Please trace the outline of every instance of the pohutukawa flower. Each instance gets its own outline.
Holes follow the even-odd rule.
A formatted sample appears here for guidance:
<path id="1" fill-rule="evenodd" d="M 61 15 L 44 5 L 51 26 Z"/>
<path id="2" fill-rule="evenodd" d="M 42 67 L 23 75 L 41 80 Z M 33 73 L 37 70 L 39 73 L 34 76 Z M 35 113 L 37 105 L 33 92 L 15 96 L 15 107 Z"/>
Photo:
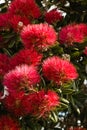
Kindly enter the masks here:
<path id="1" fill-rule="evenodd" d="M 0 130 L 21 130 L 21 129 L 17 121 L 16 121 L 11 117 L 7 115 L 3 115 L 1 116 L 0 117 Z"/>
<path id="2" fill-rule="evenodd" d="M 73 45 L 75 43 L 83 43 L 85 39 L 87 36 L 87 25 L 83 23 L 84 24 L 74 24 L 68 25 L 62 28 L 59 34 L 59 40 L 61 44 Z"/>
<path id="3" fill-rule="evenodd" d="M 17 54 L 16 52 L 16 56 L 15 54 L 10 60 L 10 69 L 12 69 L 16 66 L 23 64 L 31 65 L 38 66 L 40 63 L 42 58 L 42 54 L 38 53 L 36 50 L 32 49 L 22 49 L 24 50 L 20 50 Z"/>
<path id="4" fill-rule="evenodd" d="M 24 100 L 22 100 L 22 107 L 24 110 L 26 114 L 30 114 L 39 118 L 42 117 L 48 116 L 50 112 L 50 111 L 54 110 L 58 105 L 59 107 L 60 101 L 59 96 L 55 92 L 51 90 L 45 91 L 46 90 L 41 90 L 41 91 L 30 94 L 25 97 L 24 96 Z"/>
<path id="5" fill-rule="evenodd" d="M 32 25 L 28 25 L 25 27 L 23 29 L 21 33 L 21 38 L 25 47 L 27 48 L 34 47 L 41 50 L 44 49 L 45 49 L 55 44 L 56 40 L 57 40 L 57 36 L 55 31 L 52 27 L 52 26 L 47 25 L 49 24 L 34 24 Z"/>
<path id="6" fill-rule="evenodd" d="M 30 24 L 30 22 L 26 17 L 22 17 L 19 15 L 15 15 L 10 19 L 10 23 L 13 29 L 17 32 L 21 31 L 21 29 L 22 29 L 24 25 L 26 25 Z"/>
<path id="7" fill-rule="evenodd" d="M 71 80 L 71 81 L 77 78 L 78 76 L 76 69 L 73 64 L 68 61 L 69 60 L 64 60 L 56 56 L 52 56 L 54 57 L 48 58 L 45 60 L 44 59 L 43 66 L 42 67 L 44 76 L 49 80 L 51 80 L 58 84 L 58 85 L 62 85 L 62 84 L 67 82 Z"/>
<path id="8" fill-rule="evenodd" d="M 22 65 L 17 67 L 16 68 L 5 75 L 4 78 L 3 84 L 9 89 L 11 90 L 12 89 L 19 90 L 17 91 L 21 90 L 25 90 L 27 88 L 28 89 L 40 82 L 40 76 L 37 71 L 35 67 L 34 66 Z"/>
<path id="9" fill-rule="evenodd" d="M 35 0 L 15 0 L 13 1 L 12 1 L 9 7 L 8 11 L 12 14 L 16 15 L 25 16 L 30 19 L 32 18 L 36 18 L 40 17 L 40 10 L 38 6 L 35 2 Z"/>
<path id="10" fill-rule="evenodd" d="M 0 29 L 9 29 L 10 27 L 9 18 L 10 20 L 11 16 L 9 13 L 3 13 L 1 14 L 0 15 Z"/>
<path id="11" fill-rule="evenodd" d="M 4 75 L 8 72 L 9 68 L 9 57 L 5 54 L 0 54 L 0 79 L 2 79 Z"/>
<path id="12" fill-rule="evenodd" d="M 2 101 L 2 103 L 7 111 L 11 113 L 12 114 L 13 112 L 15 117 L 19 117 L 24 115 L 23 110 L 21 104 L 22 101 L 25 95 L 25 93 L 21 91 L 20 92 L 14 91 L 16 90 L 12 91 L 9 90 L 9 95 L 5 97 Z"/>
<path id="13" fill-rule="evenodd" d="M 50 11 L 45 14 L 45 19 L 47 23 L 51 24 L 61 21 L 63 18 L 62 13 L 57 10 L 58 9 L 54 9 Z"/>

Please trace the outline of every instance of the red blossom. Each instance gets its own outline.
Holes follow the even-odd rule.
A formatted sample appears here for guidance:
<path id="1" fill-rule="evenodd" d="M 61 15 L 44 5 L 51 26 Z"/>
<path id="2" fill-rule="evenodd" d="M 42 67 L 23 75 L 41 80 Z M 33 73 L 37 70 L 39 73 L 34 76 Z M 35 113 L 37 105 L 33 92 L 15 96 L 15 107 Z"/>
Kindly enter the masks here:
<path id="1" fill-rule="evenodd" d="M 59 34 L 59 39 L 61 44 L 64 44 L 73 45 L 73 43 L 83 43 L 85 39 L 87 36 L 87 25 L 85 24 L 70 24 L 72 25 L 68 25 L 62 28 Z"/>
<path id="2" fill-rule="evenodd" d="M 55 43 L 57 39 L 56 33 L 54 29 L 50 26 L 47 24 L 32 24 L 34 25 L 29 25 L 23 28 L 23 31 L 21 33 L 21 38 L 25 47 L 28 48 L 33 47 L 43 50 L 41 49 L 45 49 L 55 44 Z"/>
<path id="3" fill-rule="evenodd" d="M 40 76 L 37 71 L 35 67 L 34 66 L 22 65 L 21 66 L 17 66 L 14 70 L 10 71 L 9 70 L 9 74 L 8 72 L 4 77 L 4 79 L 3 83 L 7 88 L 11 89 L 15 89 L 19 91 L 20 90 L 25 90 L 27 88 L 28 89 L 40 82 Z"/>
<path id="4" fill-rule="evenodd" d="M 22 107 L 24 110 L 26 114 L 30 114 L 39 118 L 42 117 L 44 117 L 49 114 L 49 112 L 53 110 L 58 106 L 59 106 L 59 97 L 55 92 L 51 90 L 45 91 L 46 90 L 41 90 L 41 91 L 30 94 L 25 97 L 23 101 L 22 99 Z"/>
<path id="5" fill-rule="evenodd" d="M 0 16 L 0 28 L 3 29 L 1 28 L 6 29 L 10 28 L 10 25 L 9 20 L 11 17 L 11 15 L 7 12 L 5 13 L 1 13 Z"/>
<path id="6" fill-rule="evenodd" d="M 13 15 L 13 17 L 9 20 L 12 28 L 17 32 L 21 31 L 24 25 L 28 25 L 30 22 L 26 17 L 22 17 L 19 15 Z"/>
<path id="7" fill-rule="evenodd" d="M 18 123 L 13 119 L 9 116 L 5 115 L 1 115 L 3 116 L 0 116 L 0 130 L 21 130 L 21 128 L 20 128 Z"/>
<path id="8" fill-rule="evenodd" d="M 57 93 L 51 90 L 45 91 L 46 90 L 37 91 L 39 92 L 30 93 L 26 95 L 25 94 L 25 93 L 21 91 L 19 92 L 12 90 L 14 91 L 9 91 L 9 95 L 5 97 L 2 101 L 3 104 L 6 110 L 10 112 L 11 114 L 14 113 L 16 117 L 24 116 L 29 115 L 30 115 L 34 116 L 38 118 L 48 116 L 51 111 L 55 110 L 56 107 L 59 106 L 60 102 L 59 95 L 58 97 Z"/>
<path id="9" fill-rule="evenodd" d="M 33 49 L 22 49 L 24 50 L 20 50 L 17 54 L 16 52 L 16 56 L 15 54 L 10 60 L 10 67 L 11 65 L 10 69 L 14 69 L 14 67 L 19 65 L 24 64 L 38 66 L 40 63 L 42 58 L 42 54 L 39 53 Z"/>
<path id="10" fill-rule="evenodd" d="M 18 92 L 13 90 L 14 91 L 10 91 L 9 89 L 9 95 L 5 97 L 2 101 L 3 104 L 6 110 L 8 110 L 11 114 L 14 113 L 16 117 L 17 116 L 21 116 L 24 115 L 23 110 L 21 104 L 22 101 L 25 95 L 24 94 L 22 91 Z"/>
<path id="11" fill-rule="evenodd" d="M 50 11 L 45 14 L 45 19 L 47 23 L 52 24 L 56 22 L 61 21 L 63 18 L 62 13 L 57 10 L 58 9 L 54 9 Z"/>
<path id="12" fill-rule="evenodd" d="M 83 23 L 79 23 L 81 24 L 77 24 L 79 25 L 77 26 L 80 31 L 83 35 L 85 37 L 87 37 L 87 24 Z"/>
<path id="13" fill-rule="evenodd" d="M 60 85 L 67 82 L 68 81 L 76 79 L 78 76 L 76 69 L 73 64 L 72 65 L 69 61 L 65 60 L 62 59 L 56 56 L 52 56 L 54 57 L 49 58 L 45 60 L 44 59 L 43 66 L 42 67 L 44 76 L 49 80 L 51 80 L 55 82 Z"/>
<path id="14" fill-rule="evenodd" d="M 37 5 L 34 0 L 13 0 L 10 5 L 8 10 L 11 14 L 16 15 L 24 16 L 25 18 L 25 16 L 30 19 L 32 18 L 36 18 L 40 17 L 40 10 L 38 6 Z"/>
<path id="15" fill-rule="evenodd" d="M 0 76 L 1 80 L 2 78 L 5 74 L 6 73 L 8 72 L 9 68 L 9 57 L 5 54 L 0 54 Z"/>

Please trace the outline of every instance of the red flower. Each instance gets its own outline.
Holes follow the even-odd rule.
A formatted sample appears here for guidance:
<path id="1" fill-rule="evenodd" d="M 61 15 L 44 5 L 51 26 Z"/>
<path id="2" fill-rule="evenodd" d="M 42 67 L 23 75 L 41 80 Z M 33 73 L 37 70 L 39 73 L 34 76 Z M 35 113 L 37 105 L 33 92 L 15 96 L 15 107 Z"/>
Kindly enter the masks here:
<path id="1" fill-rule="evenodd" d="M 13 1 L 12 1 L 10 5 L 8 10 L 11 14 L 16 15 L 25 16 L 30 19 L 33 18 L 38 18 L 40 15 L 40 10 L 38 6 L 37 5 L 34 0 L 15 0 Z"/>
<path id="2" fill-rule="evenodd" d="M 21 38 L 25 47 L 28 48 L 32 47 L 32 46 L 36 48 L 43 49 L 48 48 L 50 46 L 54 45 L 56 41 L 57 38 L 55 30 L 50 26 L 47 24 L 32 24 L 34 25 L 29 25 L 23 28 L 23 31 L 21 33 Z"/>
<path id="3" fill-rule="evenodd" d="M 4 54 L 0 54 L 0 79 L 2 79 L 2 78 L 5 74 L 6 73 L 8 72 L 9 68 L 9 57 L 8 56 Z"/>
<path id="4" fill-rule="evenodd" d="M 84 37 L 87 37 L 87 24 L 81 23 L 77 25 L 80 27 L 78 27 L 81 33 L 82 33 Z"/>
<path id="5" fill-rule="evenodd" d="M 22 29 L 24 25 L 28 25 L 30 22 L 26 17 L 22 17 L 18 15 L 14 15 L 10 20 L 10 23 L 13 29 L 17 32 L 18 32 Z"/>
<path id="6" fill-rule="evenodd" d="M 2 100 L 3 106 L 4 104 L 5 109 L 7 109 L 11 114 L 14 113 L 14 116 L 23 116 L 24 115 L 23 110 L 21 104 L 22 101 L 25 95 L 24 96 L 24 92 L 21 91 L 19 92 L 12 90 L 14 91 L 7 90 L 9 91 L 9 95 L 7 96 L 3 99 Z"/>
<path id="7" fill-rule="evenodd" d="M 45 14 L 45 18 L 46 22 L 48 22 L 50 24 L 60 21 L 63 19 L 62 13 L 57 10 L 58 9 L 54 9 L 50 11 Z"/>
<path id="8" fill-rule="evenodd" d="M 12 69 L 16 66 L 23 64 L 32 65 L 36 66 L 40 64 L 42 58 L 42 54 L 39 53 L 33 49 L 24 49 L 22 50 L 21 50 L 15 55 L 10 59 L 10 64 L 11 68 L 9 69 Z"/>
<path id="9" fill-rule="evenodd" d="M 64 44 L 73 45 L 73 43 L 83 43 L 85 39 L 86 36 L 87 38 L 87 25 L 85 24 L 70 24 L 72 25 L 68 25 L 62 28 L 59 34 L 59 39 L 61 44 Z"/>
<path id="10" fill-rule="evenodd" d="M 87 48 L 86 46 L 83 52 L 87 57 Z"/>
<path id="11" fill-rule="evenodd" d="M 2 115 L 0 118 L 0 130 L 21 130 L 21 128 L 20 128 L 18 123 L 13 119 L 9 116 L 6 115 Z"/>
<path id="12" fill-rule="evenodd" d="M 11 89 L 15 89 L 18 90 L 18 91 L 22 89 L 25 90 L 27 88 L 28 89 L 32 87 L 34 85 L 35 85 L 40 82 L 40 77 L 35 67 L 26 65 L 20 65 L 22 66 L 17 66 L 14 70 L 10 71 L 9 70 L 9 74 L 8 72 L 4 77 L 4 82 L 3 83 L 7 88 Z"/>
<path id="13" fill-rule="evenodd" d="M 12 16 L 8 13 L 4 13 L 0 14 L 0 28 L 3 29 L 1 28 L 6 29 L 10 28 L 10 25 L 9 20 L 11 17 Z"/>
<path id="14" fill-rule="evenodd" d="M 53 91 L 49 90 L 47 91 L 41 90 L 41 91 L 30 94 L 25 97 L 23 101 L 22 99 L 22 107 L 24 110 L 26 114 L 30 114 L 39 118 L 42 117 L 44 117 L 50 113 L 50 111 L 54 110 L 59 104 L 59 96 Z"/>
<path id="15" fill-rule="evenodd" d="M 49 80 L 53 80 L 55 82 L 60 85 L 67 82 L 68 81 L 75 79 L 79 76 L 78 75 L 76 71 L 76 69 L 69 61 L 65 60 L 62 59 L 56 56 L 46 59 L 43 63 L 43 66 L 42 67 L 44 76 Z"/>

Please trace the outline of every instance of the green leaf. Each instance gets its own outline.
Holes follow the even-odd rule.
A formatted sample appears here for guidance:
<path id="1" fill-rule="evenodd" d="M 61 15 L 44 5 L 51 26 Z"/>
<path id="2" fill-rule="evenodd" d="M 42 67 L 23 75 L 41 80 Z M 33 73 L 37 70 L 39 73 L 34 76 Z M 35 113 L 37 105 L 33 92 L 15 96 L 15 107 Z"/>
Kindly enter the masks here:
<path id="1" fill-rule="evenodd" d="M 52 121 L 56 123 L 58 120 L 58 116 L 56 112 L 52 111 L 51 112 L 49 116 L 49 117 Z"/>
<path id="2" fill-rule="evenodd" d="M 61 102 L 64 102 L 65 104 L 69 104 L 69 101 L 66 99 L 61 97 Z"/>

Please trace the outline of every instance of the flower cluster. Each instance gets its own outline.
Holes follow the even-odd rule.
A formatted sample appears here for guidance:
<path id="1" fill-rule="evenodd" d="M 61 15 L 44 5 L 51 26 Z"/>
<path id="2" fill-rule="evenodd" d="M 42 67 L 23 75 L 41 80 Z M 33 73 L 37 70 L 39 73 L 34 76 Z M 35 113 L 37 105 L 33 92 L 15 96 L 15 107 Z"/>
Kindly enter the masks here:
<path id="1" fill-rule="evenodd" d="M 0 48 L 0 81 L 1 85 L 0 90 L 0 109 L 2 113 L 2 116 L 0 116 L 0 130 L 19 130 L 21 129 L 19 125 L 14 119 L 15 118 L 19 122 L 20 117 L 25 120 L 27 116 L 30 117 L 37 119 L 44 119 L 48 118 L 53 119 L 55 115 L 57 109 L 59 110 L 67 106 L 67 99 L 63 100 L 64 98 L 68 97 L 67 91 L 71 90 L 70 91 L 69 95 L 73 93 L 74 87 L 72 87 L 79 75 L 78 74 L 76 67 L 79 69 L 78 65 L 80 61 L 81 57 L 79 55 L 83 54 L 82 60 L 86 58 L 87 52 L 87 48 L 84 44 L 83 48 L 86 48 L 82 52 L 78 54 L 76 61 L 76 66 L 74 66 L 74 62 L 72 63 L 74 56 L 69 54 L 74 52 L 72 51 L 80 50 L 77 48 L 71 49 L 69 53 L 66 54 L 68 46 L 70 46 L 76 43 L 82 43 L 86 40 L 87 34 L 87 25 L 82 23 L 80 24 L 75 23 L 67 25 L 62 27 L 61 21 L 63 18 L 62 13 L 60 13 L 58 9 L 54 9 L 45 13 L 45 10 L 43 14 L 40 13 L 45 9 L 43 7 L 41 11 L 37 0 L 12 0 L 12 2 L 8 4 L 7 12 L 0 14 L 0 31 L 3 34 L 0 34 L 0 46 L 2 46 L 3 40 L 5 38 L 5 44 L 10 42 L 6 48 Z M 10 116 L 3 115 L 5 109 Z M 56 28 L 57 23 L 61 24 L 60 28 Z M 41 4 L 45 4 L 41 0 Z M 61 45 L 65 43 L 65 46 Z M 12 117 L 14 112 L 14 118 Z M 53 27 L 54 24 L 55 30 Z M 6 89 L 6 92 L 3 91 Z M 59 32 L 56 30 L 60 30 Z M 86 63 L 81 63 L 84 64 Z"/>
<path id="2" fill-rule="evenodd" d="M 42 54 L 39 53 L 33 49 L 23 49 L 21 50 L 12 57 L 10 59 L 10 69 L 12 69 L 19 65 L 24 64 L 30 65 L 37 66 L 41 63 L 42 58 Z"/>
<path id="3" fill-rule="evenodd" d="M 30 22 L 26 17 L 22 17 L 19 15 L 13 15 L 7 12 L 7 13 L 0 14 L 0 29 L 3 30 L 7 30 L 7 31 L 11 29 L 11 28 L 15 31 L 17 32 L 21 30 L 23 26 L 29 24 Z"/>
<path id="4" fill-rule="evenodd" d="M 8 12 L 10 12 L 13 16 L 13 14 L 18 15 L 29 18 L 29 19 L 33 18 L 37 18 L 40 17 L 40 10 L 36 3 L 35 4 L 35 0 L 13 0 L 15 1 L 11 2 L 10 7 L 9 5 Z"/>
<path id="5" fill-rule="evenodd" d="M 9 13 L 5 12 L 7 13 L 0 14 L 0 28 L 7 29 L 11 26 L 10 25 L 9 21 L 10 17 L 11 17 Z"/>
<path id="6" fill-rule="evenodd" d="M 45 91 L 46 90 L 42 90 L 40 91 L 35 93 L 29 94 L 31 95 L 26 96 L 22 102 L 22 108 L 24 108 L 26 114 L 27 113 L 31 113 L 32 115 L 37 117 L 38 118 L 48 116 L 49 112 L 53 110 L 53 108 L 54 110 L 56 106 L 59 106 L 59 101 L 60 103 L 59 97 L 55 92 L 51 90 Z"/>
<path id="7" fill-rule="evenodd" d="M 24 25 L 27 25 L 31 23 L 33 19 L 38 18 L 39 18 L 41 14 L 40 11 L 39 7 L 38 6 L 34 0 L 13 0 L 10 4 L 8 8 L 6 13 L 4 13 L 0 14 L 0 28 L 3 29 L 8 29 L 12 28 L 15 32 L 20 32 L 20 31 Z"/>
<path id="8" fill-rule="evenodd" d="M 3 104 L 6 110 L 12 115 L 14 113 L 15 114 L 14 117 L 26 116 L 25 115 L 25 114 L 22 108 L 22 107 L 21 103 L 25 95 L 24 96 L 24 92 L 11 91 L 10 93 L 9 91 L 9 95 L 5 97 L 2 101 Z"/>
<path id="9" fill-rule="evenodd" d="M 32 24 L 32 25 L 27 23 L 27 21 L 25 18 L 25 22 L 29 25 L 23 27 L 23 28 L 20 34 L 24 45 L 24 49 L 19 50 L 18 52 L 9 58 L 6 55 L 2 54 L 0 55 L 1 59 L 1 63 L 0 67 L 1 73 L 4 76 L 2 84 L 7 88 L 8 94 L 3 97 L 2 92 L 1 95 L 1 101 L 4 107 L 10 114 L 14 113 L 16 118 L 17 117 L 31 115 L 38 118 L 44 118 L 48 117 L 51 112 L 51 111 L 55 111 L 55 109 L 59 106 L 60 102 L 60 98 L 58 94 L 55 90 L 51 90 L 51 87 L 46 86 L 46 88 L 42 88 L 42 82 L 41 80 L 43 75 L 44 81 L 46 76 L 46 80 L 50 80 L 57 84 L 57 85 L 61 85 L 66 82 L 71 81 L 77 78 L 78 76 L 76 69 L 73 64 L 70 63 L 70 62 L 56 56 L 48 58 L 44 60 L 41 53 L 37 52 L 36 49 L 41 52 L 42 52 L 49 47 L 54 45 L 57 39 L 57 36 L 55 31 L 52 26 L 50 26 L 47 24 Z M 13 15 L 15 16 L 10 20 L 12 24 L 14 29 L 18 29 L 17 25 L 21 18 L 20 16 Z M 4 58 L 5 62 L 3 64 L 3 60 Z M 42 61 L 42 65 L 41 67 L 41 63 Z"/>
<path id="10" fill-rule="evenodd" d="M 69 81 L 72 80 L 76 79 L 78 76 L 76 69 L 69 61 L 65 60 L 62 59 L 56 56 L 54 56 L 52 57 L 47 59 L 43 62 L 43 66 L 42 67 L 44 76 L 49 80 L 51 80 L 55 82 L 60 85 Z"/>
<path id="11" fill-rule="evenodd" d="M 4 99 L 3 98 L 3 103 L 5 107 L 10 113 L 14 113 L 16 117 L 25 116 L 29 114 L 33 116 L 38 118 L 48 116 L 50 112 L 50 111 L 54 110 L 58 105 L 59 107 L 60 101 L 59 96 L 56 94 L 57 93 L 51 90 L 45 91 L 46 90 L 42 90 L 40 91 L 31 93 L 27 95 L 24 94 L 24 92 L 15 93 L 17 92 L 13 91 L 15 92 L 10 91 L 12 92 Z"/>
<path id="12" fill-rule="evenodd" d="M 62 13 L 57 10 L 58 9 L 54 9 L 50 11 L 45 14 L 45 19 L 47 23 L 51 24 L 61 21 L 63 18 Z"/>
<path id="13" fill-rule="evenodd" d="M 11 17 L 9 21 L 10 22 L 10 26 L 16 31 L 14 32 L 18 32 L 24 27 L 22 26 L 26 25 L 30 24 L 30 22 L 26 17 L 22 17 L 19 15 L 13 15 L 12 19 Z"/>
<path id="14" fill-rule="evenodd" d="M 11 65 L 13 65 L 13 69 L 11 68 L 4 76 L 3 81 L 3 85 L 6 86 L 9 94 L 1 101 L 6 109 L 11 113 L 15 113 L 15 116 L 19 116 L 18 117 L 27 115 L 29 114 L 39 118 L 41 117 L 45 117 L 49 115 L 50 111 L 55 110 L 56 107 L 59 106 L 60 99 L 57 93 L 54 91 L 50 89 L 46 90 L 45 89 L 39 90 L 38 86 L 36 85 L 40 83 L 40 76 L 36 68 L 37 68 L 36 65 L 35 66 L 33 61 L 31 64 L 30 60 L 31 50 L 28 49 L 22 50 L 15 56 L 13 56 L 13 59 L 17 59 L 12 61 L 18 61 L 17 57 L 18 58 L 22 60 L 19 60 L 18 64 L 14 62 L 10 62 Z M 48 80 L 51 80 L 60 85 L 69 81 L 72 80 L 76 79 L 78 76 L 77 72 L 74 66 L 68 61 L 62 59 L 56 56 L 43 60 L 42 70 L 43 74 Z M 25 54 L 24 57 L 20 54 Z M 35 50 L 35 55 L 37 54 Z M 38 58 L 35 60 L 38 61 Z M 36 64 L 39 62 L 34 63 Z M 28 60 L 28 56 L 29 58 Z M 23 58 L 20 58 L 21 57 Z"/>
<path id="15" fill-rule="evenodd" d="M 8 73 L 4 76 L 4 81 L 3 82 L 5 83 L 2 83 L 10 89 L 10 90 L 13 89 L 20 90 L 32 87 L 34 85 L 35 85 L 40 82 L 40 77 L 35 67 L 26 65 L 20 65 L 22 66 L 18 66 L 13 70 Z"/>
<path id="16" fill-rule="evenodd" d="M 1 116 L 0 117 L 0 130 L 21 130 L 21 129 L 18 123 L 14 120 L 12 120 L 14 119 L 7 115 L 3 115 Z"/>
<path id="17" fill-rule="evenodd" d="M 57 36 L 55 31 L 52 27 L 47 24 L 34 24 L 32 25 L 28 25 L 25 27 L 23 29 L 21 33 L 21 38 L 23 43 L 26 48 L 30 48 L 33 47 L 40 50 L 45 49 L 55 44 L 56 40 L 57 40 Z"/>
<path id="18" fill-rule="evenodd" d="M 64 26 L 61 30 L 59 34 L 59 40 L 61 44 L 72 45 L 75 43 L 83 43 L 84 42 L 86 37 L 87 37 L 87 25 L 85 24 L 81 24 L 83 23 L 79 24 L 72 24 Z"/>

